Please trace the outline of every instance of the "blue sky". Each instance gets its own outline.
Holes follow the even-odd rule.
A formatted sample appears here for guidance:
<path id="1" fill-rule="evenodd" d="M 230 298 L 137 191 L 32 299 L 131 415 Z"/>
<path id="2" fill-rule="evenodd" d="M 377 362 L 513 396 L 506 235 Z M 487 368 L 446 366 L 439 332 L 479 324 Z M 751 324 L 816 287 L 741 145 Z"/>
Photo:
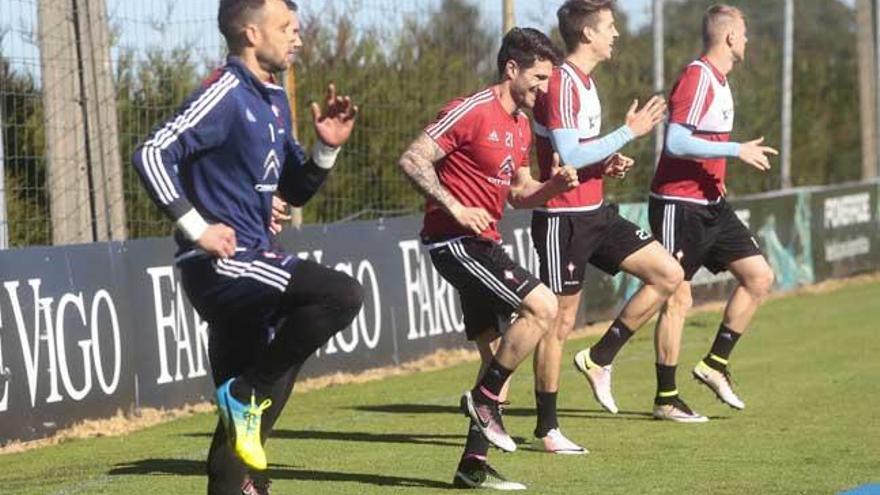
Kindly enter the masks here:
<path id="1" fill-rule="evenodd" d="M 214 24 L 218 0 L 107 0 L 108 11 L 113 22 L 119 27 L 120 46 L 138 48 L 149 46 L 173 46 L 189 42 L 205 57 L 214 58 L 221 50 L 221 43 Z M 0 0 L 0 34 L 4 34 L 0 48 L 5 56 L 11 59 L 17 68 L 39 73 L 39 54 L 32 40 L 37 29 L 36 0 Z M 388 19 L 401 19 L 405 16 L 417 16 L 431 6 L 437 5 L 439 0 L 334 0 L 317 1 L 299 0 L 304 15 L 311 15 L 333 8 L 340 9 L 350 5 L 365 12 L 354 21 L 373 26 L 385 24 L 392 30 L 396 22 L 389 23 Z M 549 28 L 555 18 L 555 11 L 563 0 L 516 0 L 517 24 Z M 620 0 L 620 5 L 637 25 L 650 21 L 650 0 Z M 502 0 L 471 0 L 480 7 L 483 21 L 497 26 L 500 34 Z"/>
<path id="2" fill-rule="evenodd" d="M 141 50 L 146 47 L 172 47 L 189 43 L 196 52 L 196 57 L 205 59 L 208 65 L 215 63 L 222 53 L 222 45 L 215 23 L 218 0 L 106 0 L 110 16 L 120 35 L 119 46 Z M 0 0 L 0 33 L 3 37 L 0 49 L 16 68 L 39 74 L 39 54 L 32 39 L 37 30 L 36 11 L 37 0 Z M 418 16 L 426 10 L 438 4 L 440 0 L 326 0 L 322 1 L 298 0 L 304 15 L 320 14 L 329 9 L 343 9 L 352 7 L 362 13 L 355 18 L 355 24 L 393 30 L 405 16 Z M 517 11 L 517 24 L 549 29 L 555 21 L 555 11 L 564 0 L 515 0 Z M 652 0 L 618 0 L 618 5 L 631 19 L 633 28 L 638 28 L 650 22 Z M 500 36 L 502 0 L 470 0 L 480 7 L 483 23 L 497 27 Z M 855 0 L 840 0 L 851 6 Z"/>

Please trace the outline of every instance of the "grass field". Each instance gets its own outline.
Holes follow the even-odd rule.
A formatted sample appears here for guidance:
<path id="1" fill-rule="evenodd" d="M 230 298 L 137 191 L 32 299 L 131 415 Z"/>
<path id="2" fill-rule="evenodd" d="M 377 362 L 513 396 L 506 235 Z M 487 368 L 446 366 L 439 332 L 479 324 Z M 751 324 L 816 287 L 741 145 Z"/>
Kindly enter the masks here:
<path id="1" fill-rule="evenodd" d="M 574 351 L 587 341 L 569 342 L 559 407 L 563 432 L 591 449 L 588 456 L 552 456 L 524 448 L 514 454 L 492 453 L 492 462 L 504 473 L 529 485 L 531 493 L 641 494 L 646 493 L 776 494 L 831 493 L 880 480 L 880 282 L 854 284 L 825 294 L 804 294 L 771 301 L 761 310 L 749 334 L 738 344 L 731 365 L 747 410 L 739 412 L 726 408 L 689 378 L 689 367 L 709 348 L 719 318 L 716 312 L 691 317 L 685 336 L 679 382 L 683 396 L 697 410 L 713 418 L 707 425 L 681 425 L 654 421 L 649 416 L 654 387 L 652 329 L 644 328 L 623 351 L 616 362 L 614 391 L 622 413 L 613 416 L 599 411 L 581 377 L 568 364 Z M 472 381 L 475 363 L 360 385 L 341 386 L 294 396 L 268 447 L 274 494 L 446 493 L 463 444 L 466 421 L 457 411 L 458 396 Z M 205 493 L 204 459 L 215 417 L 199 415 L 117 438 L 80 440 L 30 452 L 0 456 L 0 494 L 182 494 Z M 531 365 L 525 365 L 515 378 L 506 424 L 512 435 L 530 439 L 534 426 Z"/>

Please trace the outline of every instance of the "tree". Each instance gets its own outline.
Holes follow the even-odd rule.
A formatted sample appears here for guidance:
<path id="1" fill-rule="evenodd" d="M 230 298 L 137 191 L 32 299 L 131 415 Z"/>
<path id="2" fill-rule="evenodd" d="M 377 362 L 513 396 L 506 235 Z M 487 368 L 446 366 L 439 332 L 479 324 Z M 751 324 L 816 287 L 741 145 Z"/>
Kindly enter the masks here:
<path id="1" fill-rule="evenodd" d="M 332 14 L 303 20 L 303 33 L 306 46 L 298 58 L 298 108 L 307 109 L 309 101 L 320 99 L 326 84 L 334 80 L 345 93 L 353 96 L 361 110 L 355 133 L 339 159 L 339 163 L 322 191 L 304 209 L 306 222 L 330 222 L 349 217 L 365 218 L 418 211 L 424 201 L 408 183 L 395 164 L 405 148 L 434 116 L 443 103 L 456 96 L 477 90 L 495 78 L 494 50 L 497 43 L 495 37 L 485 31 L 477 8 L 462 0 L 445 0 L 423 19 L 406 19 L 399 31 L 390 39 L 374 28 L 355 35 L 349 16 Z M 300 116 L 301 142 L 310 143 L 314 140 L 308 116 Z"/>
<path id="2" fill-rule="evenodd" d="M 0 129 L 3 135 L 6 201 L 9 241 L 10 246 L 17 247 L 50 243 L 51 235 L 48 219 L 48 201 L 45 190 L 46 172 L 45 168 L 42 102 L 32 75 L 19 73 L 13 69 L 8 60 L 0 52 L 0 114 L 3 125 Z"/>

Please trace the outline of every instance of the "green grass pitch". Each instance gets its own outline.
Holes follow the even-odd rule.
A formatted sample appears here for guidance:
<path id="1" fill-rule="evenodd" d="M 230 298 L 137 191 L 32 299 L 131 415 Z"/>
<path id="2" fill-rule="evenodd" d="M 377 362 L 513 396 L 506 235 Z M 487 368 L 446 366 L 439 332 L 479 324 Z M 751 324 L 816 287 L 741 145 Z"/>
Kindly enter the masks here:
<path id="1" fill-rule="evenodd" d="M 748 406 L 741 413 L 725 407 L 690 378 L 690 368 L 710 346 L 720 314 L 698 313 L 687 322 L 678 385 L 689 405 L 713 419 L 705 425 L 684 425 L 653 421 L 650 415 L 654 386 L 652 328 L 646 326 L 623 350 L 615 363 L 614 390 L 621 413 L 615 416 L 600 411 L 581 376 L 570 365 L 571 355 L 588 341 L 570 341 L 567 346 L 559 403 L 562 431 L 591 450 L 588 456 L 551 456 L 522 446 L 515 454 L 491 453 L 490 460 L 501 472 L 528 485 L 531 493 L 645 494 L 649 493 L 774 494 L 828 494 L 880 480 L 880 282 L 853 284 L 825 294 L 802 294 L 767 302 L 733 354 L 731 364 L 738 390 Z M 464 441 L 466 419 L 457 412 L 458 395 L 471 384 L 477 364 L 470 363 L 443 370 L 294 395 L 268 447 L 274 493 L 343 494 L 404 493 L 446 493 Z M 216 417 L 204 414 L 119 437 L 81 440 L 23 453 L 0 456 L 0 494 L 189 494 L 205 492 L 204 459 Z M 516 437 L 530 440 L 534 422 L 531 366 L 527 362 L 514 377 L 511 408 L 505 413 L 508 430 Z"/>

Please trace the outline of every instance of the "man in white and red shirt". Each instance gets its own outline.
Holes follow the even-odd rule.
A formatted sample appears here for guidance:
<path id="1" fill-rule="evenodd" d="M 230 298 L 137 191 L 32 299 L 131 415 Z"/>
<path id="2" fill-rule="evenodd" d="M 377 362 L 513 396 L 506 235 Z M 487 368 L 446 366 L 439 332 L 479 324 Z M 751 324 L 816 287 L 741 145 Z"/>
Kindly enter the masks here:
<path id="1" fill-rule="evenodd" d="M 503 427 L 500 408 L 507 379 L 550 328 L 556 314 L 556 301 L 549 289 L 506 255 L 501 246 L 498 226 L 506 201 L 519 208 L 532 208 L 578 184 L 574 168 L 557 168 L 544 184 L 532 179 L 528 165 L 531 136 L 529 118 L 520 110 L 533 107 L 538 91 L 545 88 L 558 55 L 551 41 L 539 30 L 514 28 L 505 36 L 498 57 L 500 82 L 468 97 L 455 99 L 444 106 L 436 120 L 412 143 L 399 162 L 402 169 L 427 200 L 422 237 L 437 271 L 459 291 L 467 337 L 477 343 L 483 360 L 476 386 L 462 395 L 461 408 L 471 419 L 466 447 L 454 477 L 454 485 L 467 488 L 524 489 L 524 485 L 506 480 L 487 464 L 489 442 L 510 453 L 517 447 Z M 508 320 L 514 312 L 518 317 L 502 335 L 498 317 Z"/>
<path id="2" fill-rule="evenodd" d="M 685 279 L 660 313 L 657 328 L 657 371 L 658 387 L 655 402 L 655 416 L 680 421 L 673 408 L 678 398 L 675 376 L 685 316 L 692 303 L 690 280 L 702 265 L 714 273 L 729 270 L 739 282 L 725 309 L 723 320 L 710 351 L 693 370 L 694 377 L 707 386 L 724 402 L 735 409 L 743 409 L 745 405 L 732 390 L 727 365 L 732 349 L 749 324 L 761 301 L 771 289 L 775 277 L 755 239 L 724 198 L 727 158 L 737 158 L 761 171 L 769 170 L 768 154 L 777 154 L 775 149 L 761 145 L 763 138 L 739 144 L 729 140 L 734 120 L 734 104 L 727 75 L 744 57 L 747 39 L 744 16 L 738 8 L 717 4 L 706 12 L 703 22 L 704 54 L 685 68 L 672 90 L 669 102 L 670 114 L 665 146 L 652 183 L 649 204 L 649 217 L 653 233 L 680 262 L 685 272 Z"/>
<path id="3" fill-rule="evenodd" d="M 603 183 L 605 176 L 624 173 L 632 162 L 616 152 L 634 138 L 648 134 L 663 118 L 665 104 L 661 97 L 654 97 L 639 111 L 635 102 L 627 114 L 625 124 L 600 138 L 602 110 L 595 81 L 590 75 L 600 63 L 611 58 L 617 32 L 614 20 L 614 2 L 610 0 L 568 0 L 557 11 L 560 32 L 568 50 L 567 60 L 551 74 L 547 93 L 540 97 L 535 108 L 535 131 L 542 178 L 551 170 L 554 153 L 558 153 L 563 163 L 578 169 L 580 184 L 576 189 L 553 198 L 533 212 L 532 237 L 541 262 L 540 277 L 556 295 L 559 309 L 554 331 L 545 336 L 535 352 L 535 395 L 538 414 L 535 436 L 541 440 L 545 451 L 555 453 L 584 453 L 584 449 L 566 438 L 560 431 L 556 407 L 563 345 L 575 324 L 587 263 L 612 275 L 623 271 L 641 279 L 645 283 L 627 303 L 598 343 L 575 354 L 575 365 L 587 378 L 599 403 L 610 412 L 617 413 L 617 407 L 611 393 L 611 363 L 631 335 L 653 316 L 682 280 L 682 270 L 675 261 L 649 233 L 618 214 L 616 206 L 604 203 Z"/>

